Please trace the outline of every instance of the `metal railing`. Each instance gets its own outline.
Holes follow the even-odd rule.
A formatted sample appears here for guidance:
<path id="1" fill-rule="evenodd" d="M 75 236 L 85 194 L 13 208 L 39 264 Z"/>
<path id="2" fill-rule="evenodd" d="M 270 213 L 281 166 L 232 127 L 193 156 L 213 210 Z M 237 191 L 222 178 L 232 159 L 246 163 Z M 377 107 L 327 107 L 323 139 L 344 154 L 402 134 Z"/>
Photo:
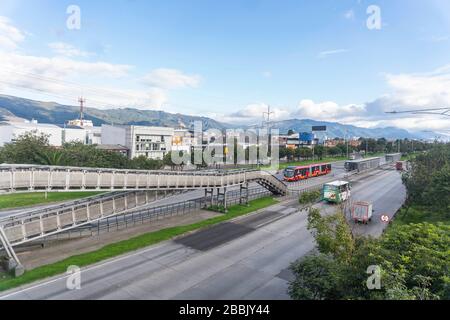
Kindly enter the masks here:
<path id="1" fill-rule="evenodd" d="M 274 177 L 266 172 L 257 170 L 235 170 L 189 171 L 158 171 L 128 170 L 93 168 L 84 168 L 26 165 L 0 165 L 0 189 L 9 192 L 50 190 L 55 191 L 96 190 L 150 190 L 173 189 L 191 189 L 224 187 L 242 184 L 251 181 L 261 180 L 271 184 L 283 193 L 285 186 L 277 182 Z"/>
<path id="2" fill-rule="evenodd" d="M 198 198 L 184 201 L 177 203 L 164 205 L 150 208 L 133 210 L 97 221 L 93 223 L 88 224 L 37 240 L 39 244 L 57 240 L 64 240 L 89 236 L 99 235 L 103 233 L 122 230 L 142 224 L 155 222 L 160 220 L 178 216 L 183 216 L 205 208 L 207 201 L 203 196 Z M 259 187 L 248 189 L 248 199 L 253 200 L 272 195 L 265 188 Z M 227 205 L 230 206 L 239 204 L 241 200 L 239 190 L 228 191 L 227 198 Z"/>

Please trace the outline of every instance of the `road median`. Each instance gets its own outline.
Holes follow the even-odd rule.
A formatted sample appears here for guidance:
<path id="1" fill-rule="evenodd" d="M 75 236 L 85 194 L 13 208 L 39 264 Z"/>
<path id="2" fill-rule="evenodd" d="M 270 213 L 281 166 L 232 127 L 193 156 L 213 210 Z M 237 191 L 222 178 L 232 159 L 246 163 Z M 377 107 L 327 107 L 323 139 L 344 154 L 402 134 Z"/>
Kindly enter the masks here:
<path id="1" fill-rule="evenodd" d="M 238 205 L 230 207 L 228 213 L 220 216 L 211 218 L 192 224 L 163 229 L 138 236 L 125 240 L 107 245 L 97 250 L 70 257 L 55 263 L 42 266 L 28 271 L 22 277 L 0 279 L 0 292 L 4 291 L 45 279 L 65 273 L 68 267 L 74 265 L 82 267 L 97 263 L 128 253 L 171 239 L 221 223 L 242 216 L 252 213 L 261 209 L 266 208 L 278 203 L 278 201 L 272 197 L 265 197 L 256 200 L 250 201 L 248 206 L 242 206 Z"/>

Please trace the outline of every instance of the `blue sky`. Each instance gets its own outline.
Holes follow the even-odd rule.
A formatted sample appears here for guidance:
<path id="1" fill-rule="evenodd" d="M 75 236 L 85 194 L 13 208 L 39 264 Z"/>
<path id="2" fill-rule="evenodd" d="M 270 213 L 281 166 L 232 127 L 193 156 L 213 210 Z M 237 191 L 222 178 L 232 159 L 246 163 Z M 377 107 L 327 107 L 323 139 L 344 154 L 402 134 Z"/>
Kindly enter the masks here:
<path id="1" fill-rule="evenodd" d="M 389 118 L 382 112 L 391 108 L 428 107 L 450 103 L 450 2 L 445 0 L 412 1 L 406 0 L 366 1 L 362 0 L 280 1 L 259 0 L 223 1 L 204 0 L 172 1 L 140 0 L 89 1 L 79 0 L 1 0 L 0 12 L 0 53 L 8 64 L 0 77 L 0 93 L 75 104 L 78 95 L 84 95 L 91 106 L 106 108 L 128 106 L 210 116 L 219 120 L 248 123 L 261 121 L 263 109 L 269 104 L 274 108 L 276 120 L 304 117 L 351 123 L 368 127 L 390 125 L 419 130 L 426 119 L 435 130 L 450 126 L 448 120 L 429 117 Z M 369 5 L 377 5 L 381 11 L 382 26 L 380 30 L 369 30 L 365 24 L 369 16 L 366 12 Z M 81 30 L 69 30 L 66 26 L 68 5 L 77 5 L 81 10 Z M 7 32 L 13 28 L 20 34 L 13 37 Z M 110 91 L 121 92 L 113 97 Z"/>

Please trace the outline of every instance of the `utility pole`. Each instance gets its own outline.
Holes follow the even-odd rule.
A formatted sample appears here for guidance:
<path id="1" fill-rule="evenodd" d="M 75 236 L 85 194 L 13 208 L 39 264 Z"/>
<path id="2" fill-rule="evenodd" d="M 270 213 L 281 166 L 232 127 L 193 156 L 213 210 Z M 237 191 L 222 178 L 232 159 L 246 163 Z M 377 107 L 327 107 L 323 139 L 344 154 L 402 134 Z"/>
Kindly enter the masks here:
<path id="1" fill-rule="evenodd" d="M 346 142 L 346 154 L 348 160 L 349 158 L 349 147 L 348 134 L 348 130 L 346 130 L 346 136 L 345 134 L 346 140 L 345 138 Z"/>
<path id="2" fill-rule="evenodd" d="M 272 140 L 270 132 L 271 123 L 270 119 L 272 114 L 274 114 L 275 113 L 271 111 L 271 108 L 269 104 L 267 107 L 267 112 L 263 112 L 263 120 L 265 120 L 265 116 L 267 115 L 267 121 L 266 123 L 267 127 L 268 143 L 268 152 L 270 155 L 270 159 L 272 158 L 271 151 L 271 140 Z M 264 124 L 263 122 L 263 126 L 264 128 Z M 259 165 L 259 160 L 258 163 Z"/>
<path id="3" fill-rule="evenodd" d="M 274 114 L 274 112 L 271 112 L 271 108 L 269 104 L 267 107 L 267 112 L 263 112 L 263 118 L 265 121 L 265 117 L 267 114 L 267 121 L 266 123 L 268 131 L 270 128 L 270 122 L 271 124 L 270 119 L 272 114 Z"/>
<path id="4" fill-rule="evenodd" d="M 83 127 L 84 113 L 84 105 L 86 101 L 83 97 L 81 97 L 79 98 L 80 108 L 80 121 L 81 127 Z"/>

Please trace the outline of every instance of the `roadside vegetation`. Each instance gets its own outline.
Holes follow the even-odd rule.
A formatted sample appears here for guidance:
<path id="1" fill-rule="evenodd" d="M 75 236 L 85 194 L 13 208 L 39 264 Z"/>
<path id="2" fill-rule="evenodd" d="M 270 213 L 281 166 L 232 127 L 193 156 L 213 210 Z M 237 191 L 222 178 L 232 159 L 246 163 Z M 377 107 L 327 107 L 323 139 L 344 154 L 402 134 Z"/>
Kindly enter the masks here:
<path id="1" fill-rule="evenodd" d="M 436 145 L 433 149 L 412 159 L 411 170 L 403 175 L 403 181 L 407 189 L 408 196 L 404 207 L 397 215 L 382 237 L 377 239 L 353 236 L 350 227 L 342 213 L 324 217 L 315 209 L 311 210 L 308 219 L 308 227 L 314 235 L 319 253 L 310 255 L 294 263 L 291 267 L 296 277 L 290 284 L 289 293 L 293 299 L 319 300 L 326 299 L 364 299 L 423 300 L 450 299 L 450 173 L 450 145 Z M 380 271 L 380 288 L 369 289 L 367 284 L 376 284 L 371 277 L 375 269 Z"/>
<path id="2" fill-rule="evenodd" d="M 38 192 L 34 193 L 18 193 L 14 194 L 0 195 L 0 210 L 11 209 L 39 205 L 54 203 L 58 202 L 67 201 L 89 197 L 101 194 L 103 192 L 48 192 L 47 195 L 43 192 Z"/>
<path id="3" fill-rule="evenodd" d="M 319 190 L 315 190 L 317 191 L 313 191 L 303 192 L 299 197 L 299 204 L 304 205 L 311 205 L 315 203 L 321 199 L 322 195 L 321 191 Z"/>
<path id="4" fill-rule="evenodd" d="M 69 266 L 74 265 L 81 267 L 89 265 L 146 247 L 194 231 L 204 228 L 241 216 L 251 213 L 278 203 L 277 200 L 271 197 L 266 197 L 251 201 L 248 206 L 235 205 L 230 207 L 227 214 L 222 215 L 195 223 L 187 225 L 168 228 L 145 234 L 129 239 L 108 245 L 98 250 L 74 256 L 52 264 L 47 265 L 28 271 L 22 277 L 14 278 L 0 274 L 0 291 L 4 291 L 9 289 L 57 275 L 65 272 Z"/>
<path id="5" fill-rule="evenodd" d="M 0 148 L 0 163 L 15 164 L 28 164 L 58 166 L 89 167 L 146 170 L 158 170 L 168 166 L 173 166 L 170 155 L 162 160 L 147 159 L 144 155 L 130 160 L 124 155 L 119 153 L 97 149 L 95 145 L 86 145 L 80 142 L 67 143 L 60 147 L 56 147 L 50 146 L 48 136 L 44 134 L 38 134 L 35 132 L 29 132 L 20 136 L 12 143 L 8 143 Z"/>
<path id="6" fill-rule="evenodd" d="M 313 150 L 307 147 L 302 147 L 295 149 L 280 147 L 280 159 L 286 158 L 288 163 L 310 164 L 316 162 L 317 160 L 324 161 L 334 161 L 345 160 L 347 155 L 347 146 L 345 143 L 341 143 L 339 139 L 336 139 L 336 146 L 332 147 L 327 147 L 320 145 L 314 146 L 314 160 L 313 157 Z M 367 156 L 375 156 L 387 153 L 395 153 L 399 152 L 406 154 L 423 151 L 430 149 L 431 145 L 428 143 L 413 141 L 407 139 L 394 141 L 388 141 L 384 138 L 376 139 L 369 139 L 359 138 L 359 146 L 348 145 L 348 153 L 359 152 L 367 152 Z"/>

